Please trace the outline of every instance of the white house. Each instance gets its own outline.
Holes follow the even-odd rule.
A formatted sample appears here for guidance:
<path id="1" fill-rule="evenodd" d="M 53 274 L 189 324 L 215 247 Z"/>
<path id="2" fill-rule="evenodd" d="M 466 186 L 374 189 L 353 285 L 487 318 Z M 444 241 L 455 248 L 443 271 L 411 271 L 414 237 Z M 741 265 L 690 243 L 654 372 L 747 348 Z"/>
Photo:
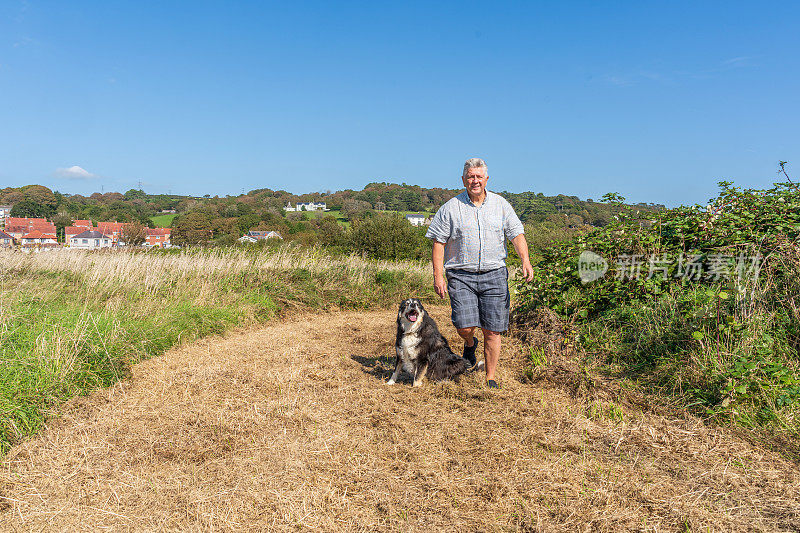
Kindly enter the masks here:
<path id="1" fill-rule="evenodd" d="M 0 220 L 4 225 L 6 221 L 10 216 L 10 214 L 12 207 L 13 206 L 5 205 L 0 205 Z"/>
<path id="2" fill-rule="evenodd" d="M 328 210 L 325 202 L 298 202 L 296 205 L 295 211 L 318 211 L 316 210 L 326 211 Z"/>
<path id="3" fill-rule="evenodd" d="M 260 240 L 272 239 L 276 238 L 282 240 L 282 237 L 279 232 L 273 231 L 249 231 L 248 234 L 244 235 L 238 239 L 239 242 L 246 243 L 254 243 Z"/>
<path id="4" fill-rule="evenodd" d="M 74 236 L 70 238 L 69 244 L 71 248 L 87 249 L 112 248 L 112 238 L 98 231 L 88 230 Z"/>
<path id="5" fill-rule="evenodd" d="M 295 207 L 291 207 L 291 203 L 287 203 L 287 205 L 283 209 L 288 212 L 301 211 L 330 211 L 327 207 L 326 202 L 298 202 Z"/>
<path id="6" fill-rule="evenodd" d="M 406 220 L 411 224 L 415 226 L 420 226 L 426 224 L 427 217 L 425 214 L 415 213 L 405 215 Z"/>
<path id="7" fill-rule="evenodd" d="M 45 233 L 39 230 L 34 230 L 23 235 L 20 240 L 23 246 L 38 245 L 56 245 L 57 241 L 55 233 Z"/>

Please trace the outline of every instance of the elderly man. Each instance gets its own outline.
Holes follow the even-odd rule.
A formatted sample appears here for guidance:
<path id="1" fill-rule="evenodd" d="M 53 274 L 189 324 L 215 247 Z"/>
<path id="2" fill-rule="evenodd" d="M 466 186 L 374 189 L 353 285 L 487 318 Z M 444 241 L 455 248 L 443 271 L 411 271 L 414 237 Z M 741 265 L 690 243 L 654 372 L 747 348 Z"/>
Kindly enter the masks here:
<path id="1" fill-rule="evenodd" d="M 474 336 L 476 328 L 480 327 L 483 333 L 485 366 L 487 385 L 491 388 L 501 388 L 494 379 L 501 348 L 501 333 L 508 329 L 510 301 L 508 286 L 508 272 L 504 262 L 507 255 L 505 239 L 510 240 L 522 261 L 522 272 L 527 282 L 532 279 L 533 273 L 523 226 L 510 204 L 499 195 L 486 190 L 488 170 L 484 160 L 471 157 L 464 165 L 462 180 L 466 190 L 444 204 L 435 215 L 426 236 L 434 241 L 432 255 L 435 292 L 443 299 L 449 292 L 452 312 L 452 322 L 465 342 L 464 357 L 476 366 L 475 354 L 478 341 Z"/>

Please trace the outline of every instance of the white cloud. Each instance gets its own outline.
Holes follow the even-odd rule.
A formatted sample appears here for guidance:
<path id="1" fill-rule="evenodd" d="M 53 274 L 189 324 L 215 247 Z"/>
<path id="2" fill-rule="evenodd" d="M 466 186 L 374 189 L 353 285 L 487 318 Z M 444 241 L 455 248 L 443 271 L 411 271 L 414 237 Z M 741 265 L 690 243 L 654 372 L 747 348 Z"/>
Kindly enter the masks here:
<path id="1" fill-rule="evenodd" d="M 736 65 L 749 64 L 750 60 L 751 60 L 751 56 L 739 56 L 726 60 L 721 63 L 723 65 Z"/>
<path id="2" fill-rule="evenodd" d="M 54 174 L 57 177 L 75 180 L 91 180 L 100 178 L 100 176 L 91 173 L 79 166 L 76 165 L 68 168 L 57 168 Z"/>

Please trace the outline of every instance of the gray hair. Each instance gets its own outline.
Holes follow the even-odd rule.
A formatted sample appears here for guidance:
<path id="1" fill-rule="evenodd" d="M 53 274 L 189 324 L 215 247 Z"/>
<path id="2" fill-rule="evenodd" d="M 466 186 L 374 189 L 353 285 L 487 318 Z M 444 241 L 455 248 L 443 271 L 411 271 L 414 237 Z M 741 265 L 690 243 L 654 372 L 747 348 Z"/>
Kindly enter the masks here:
<path id="1" fill-rule="evenodd" d="M 488 168 L 486 164 L 483 159 L 477 158 L 470 158 L 465 161 L 462 176 L 462 178 L 467 176 L 469 170 L 473 168 L 482 168 L 486 169 L 486 173 L 488 177 Z"/>

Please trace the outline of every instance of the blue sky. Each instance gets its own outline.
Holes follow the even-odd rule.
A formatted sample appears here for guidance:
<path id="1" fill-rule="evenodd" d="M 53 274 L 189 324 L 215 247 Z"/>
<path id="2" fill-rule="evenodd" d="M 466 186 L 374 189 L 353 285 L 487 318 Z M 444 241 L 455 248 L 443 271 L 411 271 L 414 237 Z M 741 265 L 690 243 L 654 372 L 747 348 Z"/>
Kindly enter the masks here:
<path id="1" fill-rule="evenodd" d="M 489 163 L 490 189 L 576 195 L 595 199 L 612 190 L 632 200 L 676 205 L 707 201 L 724 178 L 744 187 L 765 187 L 778 180 L 777 162 L 785 159 L 800 182 L 800 31 L 799 2 L 283 2 L 52 2 L 3 0 L 0 9 L 0 187 L 40 183 L 65 192 L 124 191 L 141 183 L 146 192 L 225 195 L 265 187 L 299 193 L 361 187 L 372 181 L 404 182 L 429 187 L 460 187 L 460 168 L 465 158 L 478 155 Z"/>

